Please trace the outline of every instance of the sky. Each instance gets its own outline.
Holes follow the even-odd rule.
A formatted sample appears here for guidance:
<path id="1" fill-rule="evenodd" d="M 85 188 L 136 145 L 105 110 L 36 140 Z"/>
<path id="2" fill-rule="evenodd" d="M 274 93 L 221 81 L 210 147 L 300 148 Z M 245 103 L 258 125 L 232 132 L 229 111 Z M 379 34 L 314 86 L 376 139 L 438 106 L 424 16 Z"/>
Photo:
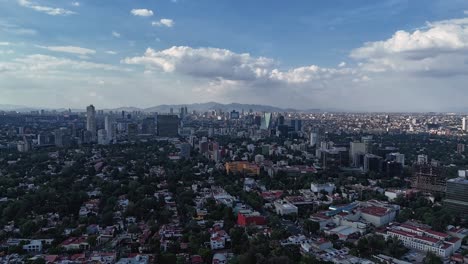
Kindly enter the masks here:
<path id="1" fill-rule="evenodd" d="M 183 104 L 207 102 L 263 104 L 300 109 L 324 109 L 350 111 L 468 111 L 468 1 L 464 0 L 337 0 L 321 1 L 299 0 L 294 1 L 276 0 L 72 0 L 0 0 L 0 104 L 9 104 L 53 108 L 82 108 L 93 103 L 98 109 L 128 106 L 149 107 L 161 104 Z"/>

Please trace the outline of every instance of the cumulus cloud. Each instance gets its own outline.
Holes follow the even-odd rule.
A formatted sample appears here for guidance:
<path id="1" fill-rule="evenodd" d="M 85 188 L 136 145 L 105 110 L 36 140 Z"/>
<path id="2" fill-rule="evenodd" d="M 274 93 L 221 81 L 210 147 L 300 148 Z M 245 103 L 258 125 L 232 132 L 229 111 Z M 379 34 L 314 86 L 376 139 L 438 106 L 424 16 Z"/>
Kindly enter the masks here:
<path id="1" fill-rule="evenodd" d="M 69 53 L 81 55 L 87 55 L 94 54 L 97 52 L 94 50 L 85 48 L 74 46 L 38 46 L 38 47 L 52 51 L 59 52 Z"/>
<path id="2" fill-rule="evenodd" d="M 18 4 L 24 7 L 26 7 L 39 12 L 54 16 L 64 16 L 74 14 L 76 13 L 74 12 L 66 9 L 53 7 L 45 6 L 38 5 L 28 0 L 18 0 Z"/>
<path id="3" fill-rule="evenodd" d="M 80 6 L 80 2 L 72 2 L 72 5 L 76 7 L 79 7 Z"/>
<path id="4" fill-rule="evenodd" d="M 153 26 L 157 26 L 161 27 L 162 26 L 169 27 L 173 27 L 174 23 L 175 22 L 171 19 L 164 18 L 157 21 L 153 21 L 152 24 Z"/>
<path id="5" fill-rule="evenodd" d="M 247 53 L 236 53 L 229 50 L 216 48 L 194 48 L 186 46 L 175 46 L 168 49 L 159 51 L 149 48 L 146 51 L 142 56 L 125 58 L 122 62 L 128 64 L 140 64 L 149 67 L 158 68 L 166 72 L 178 72 L 196 77 L 213 78 L 221 78 L 235 80 L 240 80 L 253 79 L 261 75 L 266 75 L 266 70 L 273 65 L 273 60 L 263 57 L 253 57 Z"/>
<path id="6" fill-rule="evenodd" d="M 378 72 L 395 71 L 407 74 L 432 75 L 441 76 L 450 76 L 468 73 L 467 63 L 468 59 L 468 18 L 461 18 L 427 23 L 426 27 L 409 32 L 402 30 L 397 31 L 392 37 L 386 40 L 366 43 L 361 47 L 356 49 L 351 52 L 350 56 L 356 60 L 361 61 L 362 69 L 372 72 Z"/>
<path id="7" fill-rule="evenodd" d="M 117 52 L 110 50 L 106 51 L 107 54 L 113 55 L 117 54 Z"/>
<path id="8" fill-rule="evenodd" d="M 0 46 L 8 46 L 12 44 L 8 42 L 0 42 Z"/>
<path id="9" fill-rule="evenodd" d="M 118 32 L 114 31 L 112 31 L 112 36 L 117 37 L 115 38 L 120 38 L 121 36 L 122 35 Z"/>
<path id="10" fill-rule="evenodd" d="M 134 16 L 139 16 L 146 17 L 153 16 L 153 11 L 148 9 L 132 9 L 131 12 Z"/>

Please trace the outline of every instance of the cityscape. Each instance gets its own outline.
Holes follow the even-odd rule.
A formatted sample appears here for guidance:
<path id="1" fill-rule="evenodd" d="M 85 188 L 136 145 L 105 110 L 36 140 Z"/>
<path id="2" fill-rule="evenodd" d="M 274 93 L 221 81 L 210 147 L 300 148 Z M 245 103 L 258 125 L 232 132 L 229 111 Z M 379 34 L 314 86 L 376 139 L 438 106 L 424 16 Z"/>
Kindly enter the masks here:
<path id="1" fill-rule="evenodd" d="M 325 1 L 245 0 L 0 0 L 0 264 L 426 264 L 468 264 L 468 0 L 329 0 Z"/>
<path id="2" fill-rule="evenodd" d="M 101 110 L 91 104 L 81 111 L 33 110 L 29 112 L 0 111 L 0 193 L 2 262 L 11 263 L 355 263 L 463 263 L 468 252 L 464 249 L 468 232 L 468 159 L 465 151 L 468 131 L 467 116 L 447 113 L 363 113 L 303 112 L 260 112 L 249 109 L 195 111 L 188 105 L 162 113 L 134 111 Z"/>

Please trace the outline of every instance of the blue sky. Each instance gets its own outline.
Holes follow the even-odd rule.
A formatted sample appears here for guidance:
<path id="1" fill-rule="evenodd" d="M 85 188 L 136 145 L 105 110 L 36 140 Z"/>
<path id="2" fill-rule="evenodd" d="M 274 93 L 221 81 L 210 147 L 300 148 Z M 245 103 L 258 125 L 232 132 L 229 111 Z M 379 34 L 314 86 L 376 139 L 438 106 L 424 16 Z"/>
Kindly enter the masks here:
<path id="1" fill-rule="evenodd" d="M 92 102 L 99 107 L 138 106 L 142 107 L 165 103 L 186 103 L 210 101 L 270 104 L 287 107 L 377 111 L 449 111 L 463 107 L 468 98 L 468 91 L 463 88 L 467 80 L 468 22 L 468 1 L 391 0 L 387 1 L 279 1 L 160 0 L 61 0 L 0 0 L 0 104 L 12 104 L 51 107 L 82 107 Z M 382 100 L 381 96 L 386 93 L 389 100 Z"/>

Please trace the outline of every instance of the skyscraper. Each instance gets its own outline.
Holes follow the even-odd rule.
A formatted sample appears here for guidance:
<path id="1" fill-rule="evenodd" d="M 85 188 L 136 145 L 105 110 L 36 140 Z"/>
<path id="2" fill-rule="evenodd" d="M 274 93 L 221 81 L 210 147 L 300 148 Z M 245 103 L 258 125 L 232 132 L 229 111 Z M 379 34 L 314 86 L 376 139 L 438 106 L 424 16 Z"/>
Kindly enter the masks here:
<path id="1" fill-rule="evenodd" d="M 167 137 L 178 137 L 179 119 L 177 115 L 158 115 L 157 118 L 157 124 L 158 136 Z"/>
<path id="2" fill-rule="evenodd" d="M 270 113 L 264 113 L 262 118 L 261 121 L 261 129 L 265 129 L 266 130 L 270 128 L 272 114 Z"/>
<path id="3" fill-rule="evenodd" d="M 95 141 L 96 139 L 96 128 L 97 130 L 96 121 L 96 114 L 95 107 L 92 105 L 91 105 L 86 108 L 87 112 L 87 131 L 90 131 L 92 136 L 92 140 Z"/>
<path id="4" fill-rule="evenodd" d="M 463 131 L 467 131 L 468 130 L 467 123 L 467 119 L 468 118 L 464 117 L 462 119 L 462 129 Z"/>
<path id="5" fill-rule="evenodd" d="M 110 143 L 114 140 L 115 132 L 114 125 L 109 116 L 105 116 L 105 122 L 104 122 L 106 133 L 106 138 L 109 143 Z"/>
<path id="6" fill-rule="evenodd" d="M 446 198 L 443 202 L 446 208 L 453 211 L 460 213 L 464 216 L 468 215 L 468 180 L 464 177 L 457 178 L 451 179 L 447 181 Z"/>

